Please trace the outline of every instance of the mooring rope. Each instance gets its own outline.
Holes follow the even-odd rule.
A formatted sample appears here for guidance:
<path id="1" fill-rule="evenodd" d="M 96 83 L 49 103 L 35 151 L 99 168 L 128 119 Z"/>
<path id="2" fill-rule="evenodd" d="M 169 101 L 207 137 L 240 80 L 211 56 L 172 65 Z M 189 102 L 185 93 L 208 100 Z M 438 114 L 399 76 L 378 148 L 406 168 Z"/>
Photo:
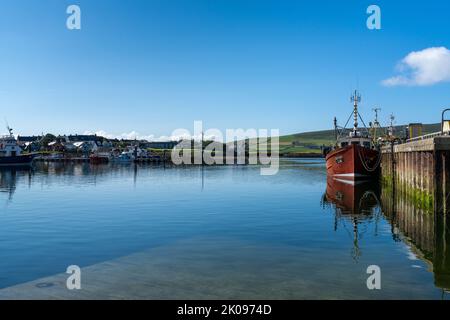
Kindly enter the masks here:
<path id="1" fill-rule="evenodd" d="M 367 190 L 360 199 L 359 204 L 360 209 L 362 206 L 362 201 L 369 197 L 370 196 L 372 196 L 377 203 L 377 205 L 381 207 L 381 205 L 380 201 L 377 196 L 375 192 L 371 190 Z"/>
<path id="2" fill-rule="evenodd" d="M 374 167 L 373 168 L 369 168 L 368 164 L 366 163 L 361 154 L 361 148 L 357 147 L 358 149 L 358 154 L 362 164 L 363 164 L 364 168 L 369 172 L 374 172 L 378 167 L 381 161 L 382 156 L 380 151 L 378 157 L 378 158 Z"/>

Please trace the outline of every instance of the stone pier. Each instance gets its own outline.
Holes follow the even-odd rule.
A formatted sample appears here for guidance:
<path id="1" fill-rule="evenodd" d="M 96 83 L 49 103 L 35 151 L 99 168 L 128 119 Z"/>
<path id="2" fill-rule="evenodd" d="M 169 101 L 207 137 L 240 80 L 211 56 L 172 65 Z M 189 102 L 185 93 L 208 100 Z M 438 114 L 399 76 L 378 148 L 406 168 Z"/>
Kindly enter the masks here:
<path id="1" fill-rule="evenodd" d="M 432 209 L 437 212 L 450 212 L 450 201 L 446 195 L 450 195 L 450 136 L 438 136 L 425 139 L 420 139 L 402 144 L 397 144 L 383 147 L 382 152 L 382 178 L 385 183 L 394 184 L 396 189 L 412 200 L 417 205 L 426 209 Z"/>

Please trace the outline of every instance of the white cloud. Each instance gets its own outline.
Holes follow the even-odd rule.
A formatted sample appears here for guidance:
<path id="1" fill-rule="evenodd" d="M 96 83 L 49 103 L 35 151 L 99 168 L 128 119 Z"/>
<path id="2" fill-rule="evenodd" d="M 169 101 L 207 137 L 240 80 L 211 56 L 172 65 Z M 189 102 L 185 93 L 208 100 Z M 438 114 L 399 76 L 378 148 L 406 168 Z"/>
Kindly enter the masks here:
<path id="1" fill-rule="evenodd" d="M 450 50 L 444 47 L 432 47 L 422 50 L 409 53 L 399 64 L 397 68 L 399 75 L 387 79 L 382 81 L 382 84 L 386 86 L 398 86 L 402 85 L 413 86 L 427 86 L 443 82 L 450 81 Z"/>
<path id="2" fill-rule="evenodd" d="M 88 135 L 95 134 L 104 137 L 108 139 L 122 139 L 131 140 L 136 139 L 140 140 L 157 141 L 165 141 L 170 140 L 170 137 L 160 137 L 158 138 L 153 135 L 142 135 L 135 131 L 133 131 L 126 133 L 117 134 L 109 133 L 103 130 L 99 130 L 94 132 L 90 131 L 85 131 L 84 134 Z"/>
<path id="3" fill-rule="evenodd" d="M 108 139 L 118 139 L 133 140 L 135 139 L 140 140 L 144 140 L 156 142 L 163 141 L 178 141 L 184 139 L 189 139 L 193 138 L 201 139 L 202 136 L 198 137 L 187 135 L 183 135 L 161 136 L 157 137 L 153 135 L 143 135 L 135 131 L 132 131 L 128 133 L 115 134 L 109 133 L 103 130 L 99 130 L 94 132 L 90 131 L 86 131 L 82 134 L 91 135 L 96 134 L 96 135 L 104 137 Z"/>

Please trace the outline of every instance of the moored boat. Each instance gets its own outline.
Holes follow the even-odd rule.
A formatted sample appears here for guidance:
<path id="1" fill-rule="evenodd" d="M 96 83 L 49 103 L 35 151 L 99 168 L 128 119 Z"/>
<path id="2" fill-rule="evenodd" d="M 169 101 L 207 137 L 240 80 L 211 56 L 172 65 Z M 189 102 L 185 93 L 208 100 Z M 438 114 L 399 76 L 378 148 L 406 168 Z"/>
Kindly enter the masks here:
<path id="1" fill-rule="evenodd" d="M 119 163 L 132 163 L 135 159 L 133 152 L 127 151 L 123 151 L 117 157 L 113 157 L 111 160 L 112 162 Z"/>
<path id="2" fill-rule="evenodd" d="M 354 104 L 353 114 L 354 120 L 354 128 L 345 136 L 346 131 L 344 127 L 339 133 L 335 119 L 336 143 L 334 148 L 326 153 L 326 160 L 327 174 L 337 179 L 345 179 L 352 180 L 372 178 L 377 177 L 379 173 L 381 154 L 370 135 L 368 130 L 360 130 L 358 127 L 358 119 L 361 118 L 358 112 L 358 104 L 361 100 L 360 96 L 355 90 L 352 100 Z"/>
<path id="3" fill-rule="evenodd" d="M 8 127 L 9 135 L 4 136 L 0 138 L 0 166 L 24 166 L 29 165 L 32 163 L 34 156 L 33 154 L 22 154 L 22 150 L 18 144 L 17 141 L 12 132 L 12 129 Z"/>

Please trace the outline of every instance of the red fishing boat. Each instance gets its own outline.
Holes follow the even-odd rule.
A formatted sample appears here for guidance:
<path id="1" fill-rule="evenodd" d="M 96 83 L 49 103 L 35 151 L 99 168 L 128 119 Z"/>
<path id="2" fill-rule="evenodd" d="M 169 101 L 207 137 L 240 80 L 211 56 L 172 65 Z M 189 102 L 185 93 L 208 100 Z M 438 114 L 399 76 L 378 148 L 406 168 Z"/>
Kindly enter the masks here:
<path id="1" fill-rule="evenodd" d="M 353 111 L 354 125 L 352 131 L 345 128 L 338 128 L 335 118 L 336 143 L 333 149 L 326 151 L 326 160 L 327 174 L 337 179 L 345 179 L 352 180 L 372 178 L 377 177 L 379 174 L 381 155 L 371 136 L 367 128 L 363 129 L 358 128 L 358 119 L 362 120 L 358 110 L 358 104 L 362 99 L 356 90 L 351 99 L 354 105 Z"/>

